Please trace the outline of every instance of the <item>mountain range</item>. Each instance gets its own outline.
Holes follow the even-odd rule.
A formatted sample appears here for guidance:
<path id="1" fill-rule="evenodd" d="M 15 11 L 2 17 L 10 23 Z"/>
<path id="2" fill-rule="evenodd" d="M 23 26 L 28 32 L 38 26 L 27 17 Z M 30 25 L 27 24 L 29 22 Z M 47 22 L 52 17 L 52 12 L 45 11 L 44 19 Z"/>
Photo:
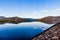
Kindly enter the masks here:
<path id="1" fill-rule="evenodd" d="M 31 18 L 26 18 L 16 17 L 18 16 L 14 17 L 8 17 L 0 16 L 0 23 L 16 23 L 27 22 L 32 22 L 36 20 Z"/>
<path id="2" fill-rule="evenodd" d="M 39 19 L 27 18 L 23 18 L 15 16 L 17 17 L 8 17 L 0 16 L 0 23 L 14 23 L 27 22 L 42 22 L 50 24 L 56 23 L 60 22 L 60 16 L 49 16 Z"/>

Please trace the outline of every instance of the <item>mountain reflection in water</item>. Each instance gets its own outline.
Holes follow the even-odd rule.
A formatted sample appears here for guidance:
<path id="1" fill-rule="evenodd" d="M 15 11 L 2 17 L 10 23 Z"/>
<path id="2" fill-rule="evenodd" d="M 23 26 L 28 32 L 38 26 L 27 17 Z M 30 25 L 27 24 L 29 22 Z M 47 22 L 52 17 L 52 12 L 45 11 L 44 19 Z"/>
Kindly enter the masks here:
<path id="1" fill-rule="evenodd" d="M 47 24 L 39 22 L 25 22 L 27 23 L 22 23 L 16 24 L 6 23 L 2 25 L 0 23 L 0 40 L 29 40 L 34 36 L 40 33 L 51 26 L 50 24 Z"/>

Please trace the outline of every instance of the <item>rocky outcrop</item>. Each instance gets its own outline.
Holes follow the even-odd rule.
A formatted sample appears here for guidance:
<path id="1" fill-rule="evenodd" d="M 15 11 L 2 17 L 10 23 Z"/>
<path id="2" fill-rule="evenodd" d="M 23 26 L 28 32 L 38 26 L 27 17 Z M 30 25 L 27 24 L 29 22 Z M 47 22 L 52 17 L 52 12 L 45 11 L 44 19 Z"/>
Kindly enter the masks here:
<path id="1" fill-rule="evenodd" d="M 60 40 L 60 23 L 57 23 L 51 27 L 43 32 L 39 34 L 32 38 L 32 40 Z"/>
<path id="2" fill-rule="evenodd" d="M 41 19 L 37 19 L 38 22 L 42 22 L 52 24 L 52 23 L 56 23 L 60 22 L 60 16 L 47 16 L 49 17 L 45 17 Z"/>

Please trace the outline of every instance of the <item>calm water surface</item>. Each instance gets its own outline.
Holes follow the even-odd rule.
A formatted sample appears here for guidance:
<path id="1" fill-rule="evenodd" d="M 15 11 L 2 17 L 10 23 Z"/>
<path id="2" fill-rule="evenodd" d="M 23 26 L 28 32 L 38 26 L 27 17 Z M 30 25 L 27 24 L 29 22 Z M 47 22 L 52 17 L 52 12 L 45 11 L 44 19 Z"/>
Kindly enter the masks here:
<path id="1" fill-rule="evenodd" d="M 4 24 L 0 24 L 0 40 L 28 40 L 34 36 L 42 32 L 51 26 L 50 24 L 47 24 L 39 22 L 28 22 L 24 23 L 14 24 L 7 24 L 9 23 Z"/>

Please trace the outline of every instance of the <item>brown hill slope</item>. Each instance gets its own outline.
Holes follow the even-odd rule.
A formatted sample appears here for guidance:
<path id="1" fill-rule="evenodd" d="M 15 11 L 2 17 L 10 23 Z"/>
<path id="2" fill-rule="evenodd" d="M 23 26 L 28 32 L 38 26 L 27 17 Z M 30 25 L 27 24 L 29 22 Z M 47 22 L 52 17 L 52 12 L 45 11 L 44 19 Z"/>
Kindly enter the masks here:
<path id="1" fill-rule="evenodd" d="M 52 23 L 56 23 L 60 22 L 60 16 L 49 16 L 41 19 L 37 19 L 37 21 L 47 23 L 51 24 Z"/>

